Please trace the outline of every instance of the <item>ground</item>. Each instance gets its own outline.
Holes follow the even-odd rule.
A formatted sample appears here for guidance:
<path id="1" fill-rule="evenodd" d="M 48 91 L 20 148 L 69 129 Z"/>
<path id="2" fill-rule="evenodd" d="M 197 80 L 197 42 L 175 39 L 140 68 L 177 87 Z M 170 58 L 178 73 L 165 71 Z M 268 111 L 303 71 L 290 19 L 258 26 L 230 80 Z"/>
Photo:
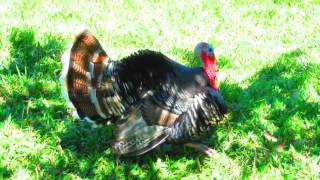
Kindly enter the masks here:
<path id="1" fill-rule="evenodd" d="M 186 179 L 234 179 L 247 178 L 284 179 L 301 178 L 316 179 L 320 178 L 320 54 L 320 0 L 304 0 L 214 1 L 98 1 L 94 2 L 84 1 L 7 1 L 1 0 L 0 9 L 0 178 L 27 179 L 119 179 L 176 179 L 184 177 Z M 226 123 L 219 125 L 209 138 L 203 140 L 218 152 L 214 156 L 208 157 L 184 147 L 174 147 L 166 145 L 157 150 L 137 158 L 121 158 L 118 165 L 109 145 L 113 126 L 106 126 L 94 129 L 88 124 L 74 118 L 60 94 L 59 75 L 61 71 L 60 59 L 63 52 L 73 42 L 73 33 L 81 26 L 85 26 L 98 38 L 108 54 L 115 60 L 130 54 L 139 49 L 147 48 L 160 51 L 175 60 L 188 66 L 199 66 L 200 62 L 194 57 L 193 48 L 199 41 L 207 41 L 214 45 L 220 69 L 218 85 L 230 108 Z"/>

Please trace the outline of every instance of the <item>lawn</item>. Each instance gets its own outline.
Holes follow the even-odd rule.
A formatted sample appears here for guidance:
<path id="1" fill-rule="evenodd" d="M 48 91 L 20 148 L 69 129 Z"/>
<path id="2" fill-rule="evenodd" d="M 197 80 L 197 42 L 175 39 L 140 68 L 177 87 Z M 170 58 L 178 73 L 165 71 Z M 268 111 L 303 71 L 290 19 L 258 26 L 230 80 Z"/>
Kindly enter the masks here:
<path id="1" fill-rule="evenodd" d="M 205 1 L 130 1 L 61 1 L 10 1 L 0 0 L 0 174 L 0 178 L 25 179 L 169 179 L 240 179 L 244 178 L 287 179 L 299 178 L 320 179 L 320 4 L 320 0 L 285 0 L 233 1 L 229 0 Z M 73 33 L 84 24 L 101 42 L 107 53 L 115 60 L 130 54 L 139 49 L 147 48 L 160 51 L 175 60 L 188 66 L 199 66 L 200 62 L 194 57 L 193 48 L 199 41 L 207 41 L 214 45 L 220 69 L 219 74 L 219 87 L 230 108 L 226 123 L 218 126 L 211 137 L 203 140 L 218 152 L 214 156 L 208 157 L 184 147 L 166 145 L 141 157 L 121 158 L 118 165 L 109 145 L 112 133 L 112 125 L 101 127 L 95 129 L 89 124 L 74 118 L 60 94 L 59 75 L 61 71 L 60 57 L 73 41 Z"/>

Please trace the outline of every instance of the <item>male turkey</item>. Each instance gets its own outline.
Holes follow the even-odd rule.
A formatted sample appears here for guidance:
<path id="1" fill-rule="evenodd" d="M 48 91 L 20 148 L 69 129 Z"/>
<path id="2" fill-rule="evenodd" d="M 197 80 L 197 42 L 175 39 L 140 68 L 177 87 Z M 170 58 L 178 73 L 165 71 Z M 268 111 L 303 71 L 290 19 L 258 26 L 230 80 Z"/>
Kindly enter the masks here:
<path id="1" fill-rule="evenodd" d="M 80 117 L 96 123 L 104 123 L 109 121 L 116 122 L 117 126 L 114 135 L 115 137 L 112 146 L 114 153 L 121 155 L 140 155 L 152 149 L 163 142 L 176 143 L 186 143 L 190 146 L 209 154 L 211 150 L 204 146 L 191 143 L 209 135 L 215 125 L 223 119 L 227 109 L 224 101 L 215 83 L 216 77 L 216 62 L 212 46 L 206 43 L 199 43 L 195 49 L 195 53 L 202 60 L 203 68 L 188 68 L 172 60 L 160 53 L 148 50 L 139 51 L 119 61 L 112 61 L 107 55 L 96 38 L 85 30 L 77 35 L 70 51 L 65 57 L 61 80 L 65 91 L 65 97 L 70 100 Z"/>
<path id="2" fill-rule="evenodd" d="M 203 67 L 195 68 L 190 68 L 171 61 L 171 70 L 166 72 L 166 78 L 158 84 L 142 98 L 140 103 L 134 106 L 130 107 L 126 117 L 117 121 L 117 128 L 115 131 L 115 138 L 112 145 L 114 153 L 121 155 L 140 155 L 149 151 L 163 142 L 185 144 L 190 147 L 211 155 L 214 151 L 203 144 L 193 143 L 210 135 L 217 124 L 223 120 L 227 111 L 227 107 L 215 83 L 217 68 L 212 46 L 206 43 L 199 43 L 195 49 L 195 53 L 202 61 Z M 168 58 L 164 58 L 162 63 L 167 63 Z"/>

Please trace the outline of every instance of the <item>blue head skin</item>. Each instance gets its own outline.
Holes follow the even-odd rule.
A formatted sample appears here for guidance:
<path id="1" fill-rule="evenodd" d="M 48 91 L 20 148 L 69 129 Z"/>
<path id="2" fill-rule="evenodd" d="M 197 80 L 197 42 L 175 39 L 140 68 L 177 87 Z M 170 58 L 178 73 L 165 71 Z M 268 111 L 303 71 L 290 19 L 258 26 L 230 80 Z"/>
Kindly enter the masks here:
<path id="1" fill-rule="evenodd" d="M 202 54 L 205 53 L 206 53 L 206 55 L 210 57 L 214 56 L 214 47 L 210 44 L 203 42 L 201 42 L 197 44 L 194 50 L 195 55 L 202 61 Z"/>

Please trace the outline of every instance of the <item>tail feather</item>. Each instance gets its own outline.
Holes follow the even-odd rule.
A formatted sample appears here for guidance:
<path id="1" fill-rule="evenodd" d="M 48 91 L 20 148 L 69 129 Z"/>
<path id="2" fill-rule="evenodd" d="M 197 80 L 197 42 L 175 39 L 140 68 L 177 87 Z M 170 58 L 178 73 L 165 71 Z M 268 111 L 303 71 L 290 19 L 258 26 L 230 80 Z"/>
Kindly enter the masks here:
<path id="1" fill-rule="evenodd" d="M 62 87 L 62 94 L 65 98 L 70 106 L 75 109 L 79 117 L 82 118 L 92 119 L 97 122 L 102 122 L 109 118 L 103 113 L 103 109 L 101 107 L 101 103 L 97 99 L 102 94 L 96 90 L 98 78 L 102 71 L 105 65 L 103 64 L 107 64 L 109 59 L 107 55 L 96 38 L 92 35 L 86 30 L 82 30 L 76 37 L 73 45 L 70 50 L 66 51 L 62 59 L 62 66 L 63 64 L 60 80 Z"/>

